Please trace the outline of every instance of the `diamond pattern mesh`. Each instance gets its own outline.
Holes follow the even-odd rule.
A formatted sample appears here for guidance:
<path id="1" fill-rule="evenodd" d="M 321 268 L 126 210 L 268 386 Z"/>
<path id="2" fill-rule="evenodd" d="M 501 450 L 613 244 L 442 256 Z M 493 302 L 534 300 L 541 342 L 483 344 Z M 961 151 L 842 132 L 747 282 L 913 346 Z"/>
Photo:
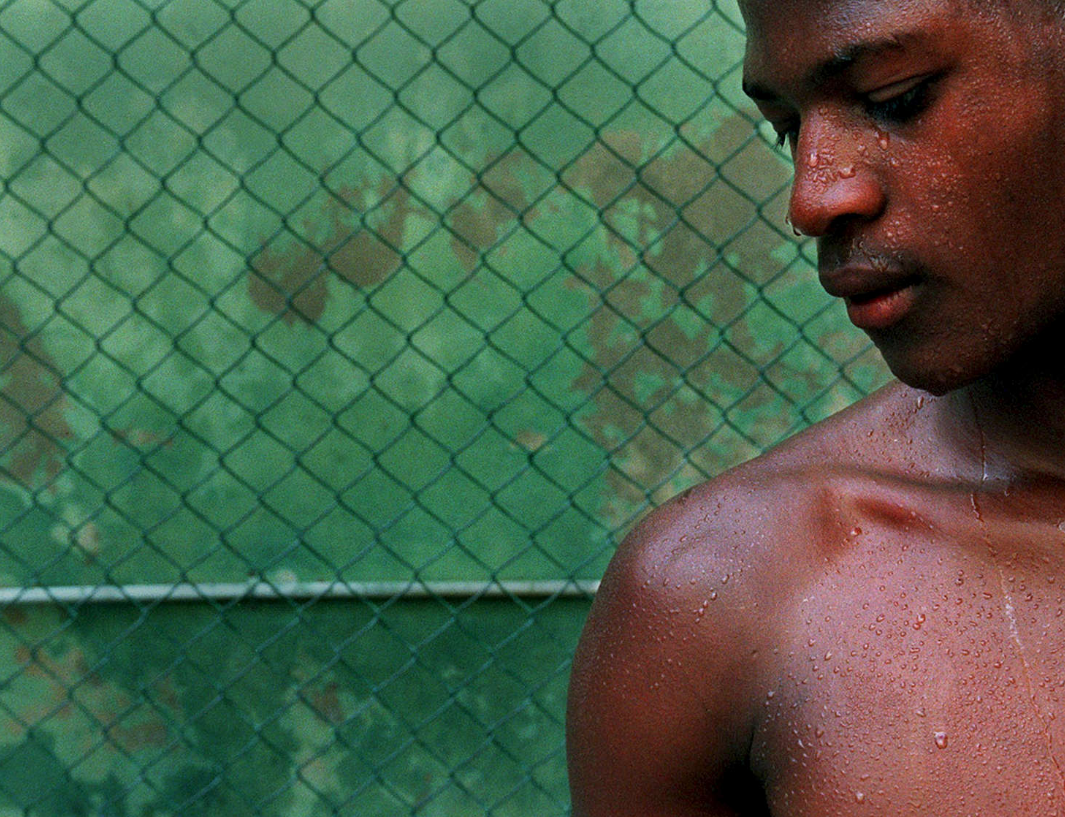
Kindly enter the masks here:
<path id="1" fill-rule="evenodd" d="M 562 726 L 568 665 L 592 589 L 621 533 L 651 505 L 762 450 L 883 383 L 883 368 L 816 288 L 809 249 L 781 230 L 789 168 L 765 143 L 739 91 L 743 28 L 732 0 L 4 0 L 0 9 L 0 653 L 0 815 L 566 814 Z"/>

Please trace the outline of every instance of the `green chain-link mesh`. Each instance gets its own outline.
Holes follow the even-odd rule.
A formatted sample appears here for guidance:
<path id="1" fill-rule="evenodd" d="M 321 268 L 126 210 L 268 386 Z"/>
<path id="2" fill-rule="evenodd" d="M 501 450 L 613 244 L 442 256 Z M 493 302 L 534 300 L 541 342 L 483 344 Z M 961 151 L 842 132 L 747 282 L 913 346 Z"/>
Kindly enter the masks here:
<path id="1" fill-rule="evenodd" d="M 2 0 L 0 10 L 0 587 L 0 815 L 547 815 L 567 812 L 562 724 L 569 659 L 589 601 L 578 590 L 600 575 L 619 533 L 649 506 L 760 451 L 881 383 L 881 366 L 817 289 L 809 252 L 781 230 L 789 169 L 760 138 L 738 89 L 743 30 L 733 3 L 684 0 Z M 239 588 L 267 589 L 259 601 Z"/>

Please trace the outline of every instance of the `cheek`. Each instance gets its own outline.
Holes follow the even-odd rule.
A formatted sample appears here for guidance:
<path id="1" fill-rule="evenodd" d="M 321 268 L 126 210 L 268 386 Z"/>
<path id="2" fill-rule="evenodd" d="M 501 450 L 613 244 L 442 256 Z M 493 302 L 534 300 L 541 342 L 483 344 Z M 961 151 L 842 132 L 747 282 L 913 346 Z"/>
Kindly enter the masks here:
<path id="1" fill-rule="evenodd" d="M 904 237 L 932 251 L 944 251 L 966 266 L 995 267 L 1007 277 L 1020 260 L 1035 253 L 1055 252 L 1060 248 L 1065 261 L 1065 231 L 1061 229 L 1060 203 L 1065 201 L 1065 150 L 1045 138 L 1026 133 L 1002 134 L 995 140 L 975 139 L 950 149 L 915 151 L 908 155 L 900 153 L 895 162 L 894 177 L 902 194 L 897 202 L 899 217 L 909 227 Z"/>
<path id="2" fill-rule="evenodd" d="M 971 161 L 958 159 L 945 153 L 912 153 L 902 153 L 892 159 L 893 180 L 889 207 L 893 214 L 888 223 L 896 228 L 889 228 L 889 240 L 895 238 L 899 250 L 914 249 L 920 257 L 929 262 L 942 259 L 944 255 L 954 256 L 972 251 L 987 252 L 987 238 L 995 219 L 990 213 L 996 208 L 986 197 L 985 173 L 974 167 Z"/>
<path id="3" fill-rule="evenodd" d="M 1011 254 L 1035 248 L 1061 231 L 1059 214 L 1065 186 L 1065 139 L 1052 114 L 1053 105 L 1034 89 L 1028 99 L 1004 98 L 995 100 L 968 121 L 965 130 L 969 135 L 955 155 L 953 188 L 971 211 L 974 223 Z M 1029 236 L 1039 237 L 1034 246 L 1020 244 Z"/>

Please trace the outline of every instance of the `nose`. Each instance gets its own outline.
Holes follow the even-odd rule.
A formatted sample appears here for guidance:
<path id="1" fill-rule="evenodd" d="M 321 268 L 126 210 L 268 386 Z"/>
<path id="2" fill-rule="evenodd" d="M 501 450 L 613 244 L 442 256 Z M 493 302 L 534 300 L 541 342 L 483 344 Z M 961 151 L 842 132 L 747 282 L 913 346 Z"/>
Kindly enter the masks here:
<path id="1" fill-rule="evenodd" d="M 806 122 L 800 132 L 795 151 L 795 171 L 789 206 L 789 218 L 796 231 L 807 236 L 818 238 L 839 230 L 854 221 L 872 220 L 882 212 L 886 200 L 884 188 L 877 170 L 860 148 L 853 135 L 843 136 L 826 121 L 815 120 Z"/>

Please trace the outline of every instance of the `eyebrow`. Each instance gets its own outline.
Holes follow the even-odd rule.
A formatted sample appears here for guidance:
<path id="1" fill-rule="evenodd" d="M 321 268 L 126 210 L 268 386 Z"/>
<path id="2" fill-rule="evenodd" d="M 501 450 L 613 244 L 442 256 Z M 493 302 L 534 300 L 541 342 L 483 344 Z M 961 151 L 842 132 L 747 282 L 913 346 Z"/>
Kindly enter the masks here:
<path id="1" fill-rule="evenodd" d="M 850 44 L 838 50 L 828 58 L 814 67 L 804 78 L 804 83 L 809 86 L 818 86 L 835 79 L 851 70 L 862 61 L 888 52 L 905 50 L 907 41 L 915 37 L 911 34 L 897 34 L 891 36 Z M 778 99 L 778 95 L 768 86 L 744 78 L 742 88 L 745 94 L 756 102 L 771 102 Z"/>

